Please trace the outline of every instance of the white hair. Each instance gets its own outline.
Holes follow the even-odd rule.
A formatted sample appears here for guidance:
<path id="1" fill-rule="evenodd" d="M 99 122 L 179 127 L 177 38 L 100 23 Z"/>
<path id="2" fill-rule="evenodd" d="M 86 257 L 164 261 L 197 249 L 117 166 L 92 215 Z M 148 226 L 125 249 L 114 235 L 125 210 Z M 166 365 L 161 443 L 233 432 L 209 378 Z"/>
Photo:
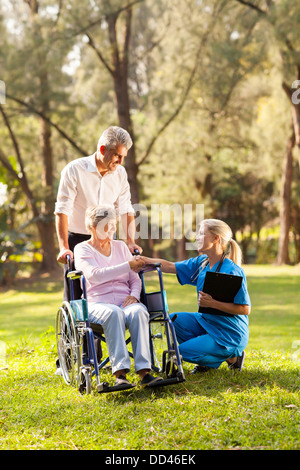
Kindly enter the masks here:
<path id="1" fill-rule="evenodd" d="M 85 222 L 86 228 L 88 231 L 93 227 L 97 227 L 100 222 L 106 219 L 107 221 L 112 220 L 116 220 L 116 214 L 115 210 L 112 206 L 108 205 L 103 205 L 99 206 L 94 206 L 87 209 L 85 215 Z"/>
<path id="2" fill-rule="evenodd" d="M 131 138 L 129 134 L 125 129 L 115 126 L 111 126 L 105 130 L 99 139 L 97 146 L 97 150 L 99 150 L 101 146 L 105 146 L 109 150 L 116 148 L 119 144 L 123 146 L 128 150 L 132 147 L 133 143 Z"/>

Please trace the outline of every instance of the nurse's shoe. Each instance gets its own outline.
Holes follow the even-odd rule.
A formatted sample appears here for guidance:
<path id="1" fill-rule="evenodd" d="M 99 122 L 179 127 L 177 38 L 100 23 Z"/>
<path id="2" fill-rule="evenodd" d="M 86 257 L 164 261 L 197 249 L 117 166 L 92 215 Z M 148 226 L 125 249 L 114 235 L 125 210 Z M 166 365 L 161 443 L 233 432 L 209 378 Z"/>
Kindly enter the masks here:
<path id="1" fill-rule="evenodd" d="M 197 364 L 191 372 L 191 374 L 202 373 L 209 371 L 211 368 L 209 367 L 198 365 Z"/>
<path id="2" fill-rule="evenodd" d="M 235 363 L 231 364 L 228 363 L 228 368 L 231 369 L 235 370 L 242 371 L 243 366 L 244 364 L 245 356 L 245 352 L 243 351 L 241 356 L 237 357 L 237 359 Z"/>

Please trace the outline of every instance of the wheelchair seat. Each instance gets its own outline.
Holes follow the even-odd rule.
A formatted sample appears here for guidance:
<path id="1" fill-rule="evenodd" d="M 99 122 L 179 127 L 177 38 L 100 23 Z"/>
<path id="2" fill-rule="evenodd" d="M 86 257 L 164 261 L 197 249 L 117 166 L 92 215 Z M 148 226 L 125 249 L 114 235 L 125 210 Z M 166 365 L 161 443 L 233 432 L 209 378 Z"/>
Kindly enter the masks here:
<path id="1" fill-rule="evenodd" d="M 97 324 L 99 323 L 94 323 L 90 322 L 90 326 L 93 331 L 96 335 L 104 335 L 104 330 L 102 326 L 103 325 Z"/>

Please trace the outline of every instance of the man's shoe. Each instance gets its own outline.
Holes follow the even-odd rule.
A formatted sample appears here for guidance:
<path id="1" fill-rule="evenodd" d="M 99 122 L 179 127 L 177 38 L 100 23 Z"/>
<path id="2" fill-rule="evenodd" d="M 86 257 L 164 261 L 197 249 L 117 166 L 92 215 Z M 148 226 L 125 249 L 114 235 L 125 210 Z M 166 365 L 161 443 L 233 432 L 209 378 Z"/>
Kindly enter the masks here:
<path id="1" fill-rule="evenodd" d="M 237 358 L 236 362 L 232 364 L 228 364 L 228 368 L 234 370 L 242 371 L 243 366 L 244 364 L 245 356 L 245 352 L 243 351 L 241 356 L 237 357 Z"/>

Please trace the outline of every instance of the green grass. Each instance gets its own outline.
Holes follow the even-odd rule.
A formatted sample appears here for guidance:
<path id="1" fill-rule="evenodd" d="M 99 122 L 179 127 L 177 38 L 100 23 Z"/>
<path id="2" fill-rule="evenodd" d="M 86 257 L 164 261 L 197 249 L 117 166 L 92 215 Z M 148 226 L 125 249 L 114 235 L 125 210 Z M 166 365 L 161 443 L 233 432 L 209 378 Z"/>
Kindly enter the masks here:
<path id="1" fill-rule="evenodd" d="M 250 266 L 246 269 L 252 304 L 250 319 L 250 340 L 246 352 L 245 368 L 241 374 L 231 371 L 223 364 L 219 369 L 197 376 L 189 375 L 192 364 L 184 364 L 186 383 L 154 391 L 137 387 L 130 391 L 104 395 L 97 394 L 95 386 L 90 396 L 81 396 L 75 388 L 67 387 L 60 377 L 54 376 L 56 352 L 54 332 L 55 315 L 62 298 L 62 281 L 46 279 L 24 284 L 1 294 L 0 305 L 0 362 L 0 449 L 92 449 L 159 450 L 288 449 L 300 449 L 300 271 L 299 267 Z M 190 287 L 179 287 L 174 276 L 165 275 L 164 280 L 168 295 L 170 311 L 195 310 L 195 290 Z M 106 371 L 104 378 L 111 378 Z M 132 371 L 131 379 L 137 378 Z"/>

